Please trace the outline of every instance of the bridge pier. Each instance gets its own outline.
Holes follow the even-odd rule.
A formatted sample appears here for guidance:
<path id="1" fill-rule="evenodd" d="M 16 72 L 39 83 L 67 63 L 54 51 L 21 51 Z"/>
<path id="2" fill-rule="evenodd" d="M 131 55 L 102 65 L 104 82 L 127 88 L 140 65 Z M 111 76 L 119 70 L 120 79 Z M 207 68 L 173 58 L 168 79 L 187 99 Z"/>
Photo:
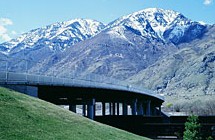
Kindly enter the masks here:
<path id="1" fill-rule="evenodd" d="M 82 112 L 83 116 L 86 116 L 86 105 L 84 104 L 82 108 Z"/>
<path id="2" fill-rule="evenodd" d="M 114 101 L 112 104 L 113 111 L 113 115 L 117 115 L 115 114 L 116 112 L 116 105 Z"/>
<path id="3" fill-rule="evenodd" d="M 137 111 L 137 99 L 134 99 L 132 102 L 131 109 L 132 107 L 132 115 L 136 115 Z"/>
<path id="4" fill-rule="evenodd" d="M 161 104 L 159 107 L 159 114 L 157 115 L 161 116 Z"/>
<path id="5" fill-rule="evenodd" d="M 128 111 L 127 102 L 125 100 L 123 103 L 123 110 L 122 108 L 123 112 L 123 115 L 128 115 Z"/>
<path id="6" fill-rule="evenodd" d="M 137 115 L 143 115 L 144 111 L 143 113 L 143 103 L 140 101 L 138 101 L 137 106 Z"/>
<path id="7" fill-rule="evenodd" d="M 147 116 L 151 116 L 151 100 L 148 100 L 146 103 L 146 114 Z"/>
<path id="8" fill-rule="evenodd" d="M 88 118 L 93 120 L 94 119 L 95 109 L 95 100 L 93 97 L 91 100 L 90 98 L 87 104 L 87 116 Z"/>
<path id="9" fill-rule="evenodd" d="M 157 114 L 157 110 L 155 105 L 152 105 L 152 115 L 156 116 Z"/>
<path id="10" fill-rule="evenodd" d="M 93 116 L 96 116 L 96 101 L 93 106 L 94 110 L 93 111 Z"/>
<path id="11" fill-rule="evenodd" d="M 102 102 L 102 115 L 105 116 L 106 114 L 106 103 L 104 102 Z"/>
<path id="12" fill-rule="evenodd" d="M 76 105 L 72 104 L 69 105 L 69 110 L 75 113 L 76 113 Z"/>
<path id="13" fill-rule="evenodd" d="M 112 105 L 110 101 L 109 106 L 109 115 L 110 115 L 114 114 L 112 112 Z"/>
<path id="14" fill-rule="evenodd" d="M 119 102 L 115 103 L 117 104 L 117 115 L 121 114 L 120 113 L 120 109 Z"/>

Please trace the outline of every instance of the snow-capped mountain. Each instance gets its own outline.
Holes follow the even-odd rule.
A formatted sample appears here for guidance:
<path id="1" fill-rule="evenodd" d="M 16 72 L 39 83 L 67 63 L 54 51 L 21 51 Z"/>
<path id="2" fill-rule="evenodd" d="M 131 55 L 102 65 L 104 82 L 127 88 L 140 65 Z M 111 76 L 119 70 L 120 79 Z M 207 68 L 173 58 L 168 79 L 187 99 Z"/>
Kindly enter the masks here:
<path id="1" fill-rule="evenodd" d="M 41 71 L 47 71 L 53 68 L 55 64 L 59 67 L 68 63 L 73 62 L 74 67 L 81 67 L 82 71 L 86 71 L 85 73 L 93 72 L 124 79 L 155 63 L 159 59 L 175 51 L 181 43 L 189 42 L 202 36 L 206 30 L 207 25 L 203 25 L 199 23 L 190 20 L 181 14 L 174 11 L 155 8 L 148 8 L 122 17 L 110 23 L 106 26 L 99 22 L 87 19 L 76 19 L 64 22 L 60 22 L 41 28 L 36 29 L 24 34 L 18 38 L 2 44 L 0 44 L 0 49 L 3 53 L 20 58 L 24 57 L 28 59 L 36 62 L 44 60 L 46 68 Z M 89 69 L 90 64 L 94 65 L 100 63 L 90 70 Z M 65 73 L 70 72 L 65 68 Z M 66 66 L 70 70 L 72 66 Z M 81 71 L 77 69 L 77 73 Z"/>
<path id="2" fill-rule="evenodd" d="M 11 41 L 0 44 L 0 52 L 7 54 L 16 54 L 20 52 L 25 49 L 28 51 L 34 50 L 38 50 L 42 48 L 49 47 L 44 49 L 54 52 L 59 51 L 62 51 L 68 48 L 81 41 L 83 41 L 96 35 L 103 30 L 110 34 L 112 38 L 121 38 L 125 40 L 129 40 L 129 37 L 126 37 L 124 33 L 129 30 L 137 35 L 153 40 L 162 41 L 167 43 L 170 42 L 176 45 L 184 42 L 188 42 L 192 40 L 201 36 L 204 32 L 206 26 L 200 23 L 192 21 L 187 18 L 181 14 L 177 12 L 171 10 L 167 10 L 156 8 L 148 8 L 122 17 L 110 23 L 106 26 L 100 22 L 94 20 L 86 19 L 76 19 L 64 22 L 60 22 L 53 24 L 40 28 L 32 30 Z"/>
<path id="3" fill-rule="evenodd" d="M 175 11 L 152 8 L 142 10 L 120 18 L 110 23 L 100 32 L 90 39 L 83 41 L 67 49 L 67 51 L 49 56 L 43 63 L 44 68 L 40 66 L 40 70 L 46 73 L 52 73 L 53 71 L 60 71 L 59 75 L 67 75 L 73 73 L 83 75 L 88 75 L 92 73 L 98 74 L 123 80 L 143 70 L 157 62 L 160 59 L 164 58 L 170 54 L 172 54 L 180 49 L 180 44 L 191 41 L 200 37 L 207 31 L 207 26 L 190 20 L 181 14 Z"/>
<path id="4" fill-rule="evenodd" d="M 64 50 L 69 47 L 79 42 L 87 39 L 93 36 L 99 32 L 104 28 L 104 25 L 100 22 L 94 20 L 86 19 L 75 19 L 68 21 L 64 22 L 60 22 L 53 24 L 40 28 L 32 30 L 29 32 L 25 33 L 19 37 L 8 42 L 6 42 L 2 44 L 0 44 L 0 51 L 6 53 L 17 53 L 26 48 L 31 49 L 43 47 L 48 47 L 51 51 L 60 50 Z"/>
<path id="5" fill-rule="evenodd" d="M 127 16 L 124 16 L 114 21 L 109 24 L 98 34 L 92 38 L 78 44 L 71 48 L 68 48 L 66 52 L 52 56 L 47 59 L 45 63 L 46 67 L 41 71 L 46 71 L 49 73 L 54 69 L 63 73 L 83 73 L 83 75 L 87 75 L 91 73 L 94 73 L 116 78 L 119 79 L 125 79 L 132 75 L 137 73 L 141 70 L 146 68 L 154 63 L 159 59 L 164 56 L 174 52 L 177 48 L 174 42 L 165 38 L 169 37 L 166 32 L 173 28 L 181 25 L 191 26 L 192 21 L 186 18 L 182 15 L 180 13 L 168 10 L 152 8 L 136 12 Z M 172 32 L 168 35 L 177 35 L 177 32 Z M 182 28 L 184 33 L 186 28 Z M 179 38 L 184 37 L 180 36 Z"/>
<path id="6" fill-rule="evenodd" d="M 163 34 L 170 26 L 170 25 L 179 14 L 179 13 L 174 11 L 168 10 L 159 9 L 153 8 L 148 8 L 122 17 L 114 21 L 108 25 L 108 28 L 113 27 L 122 26 L 126 26 L 134 29 L 140 32 L 142 36 L 149 34 L 153 35 L 155 37 L 159 36 L 159 37 L 163 38 Z"/>
<path id="7" fill-rule="evenodd" d="M 202 35 L 206 26 L 205 26 L 200 23 L 192 21 L 184 16 L 178 12 L 170 10 L 166 10 L 157 8 L 148 8 L 122 17 L 112 22 L 105 28 L 110 29 L 111 29 L 110 33 L 113 33 L 113 31 L 118 32 L 119 36 L 123 37 L 123 34 L 122 36 L 124 30 L 131 30 L 137 34 L 148 38 L 159 39 L 160 39 L 166 42 L 171 42 L 176 45 L 177 45 L 184 42 L 188 42 Z"/>

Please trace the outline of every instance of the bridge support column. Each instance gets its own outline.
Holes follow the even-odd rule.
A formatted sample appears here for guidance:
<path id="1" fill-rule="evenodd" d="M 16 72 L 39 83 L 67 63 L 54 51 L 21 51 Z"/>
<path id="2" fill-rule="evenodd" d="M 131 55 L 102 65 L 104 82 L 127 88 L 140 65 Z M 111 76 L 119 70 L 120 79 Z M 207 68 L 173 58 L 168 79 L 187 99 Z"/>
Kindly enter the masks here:
<path id="1" fill-rule="evenodd" d="M 119 102 L 117 102 L 117 115 L 119 115 L 120 109 Z"/>
<path id="2" fill-rule="evenodd" d="M 152 108 L 152 114 L 153 116 L 157 116 L 157 110 L 156 106 L 153 105 Z"/>
<path id="3" fill-rule="evenodd" d="M 157 115 L 161 116 L 161 104 L 159 107 L 159 114 Z"/>
<path id="4" fill-rule="evenodd" d="M 146 115 L 146 106 L 144 101 L 142 104 L 142 109 L 143 115 Z"/>
<path id="5" fill-rule="evenodd" d="M 76 105 L 69 105 L 69 110 L 75 113 L 76 113 Z"/>
<path id="6" fill-rule="evenodd" d="M 149 116 L 151 115 L 151 101 L 149 99 L 147 102 L 146 111 L 146 115 Z"/>
<path id="7" fill-rule="evenodd" d="M 82 108 L 82 112 L 83 116 L 86 116 L 86 105 L 84 104 Z"/>
<path id="8" fill-rule="evenodd" d="M 143 115 L 143 106 L 142 102 L 138 102 L 137 105 L 137 115 Z"/>
<path id="9" fill-rule="evenodd" d="M 137 99 L 134 99 L 132 102 L 132 115 L 136 115 L 137 109 Z"/>
<path id="10" fill-rule="evenodd" d="M 102 115 L 105 116 L 106 115 L 105 111 L 106 113 L 106 106 L 105 102 L 102 102 Z"/>
<path id="11" fill-rule="evenodd" d="M 87 116 L 88 118 L 93 120 L 94 119 L 95 109 L 94 111 L 95 103 L 95 99 L 90 99 L 87 104 Z"/>
<path id="12" fill-rule="evenodd" d="M 113 112 L 112 107 L 112 103 L 110 101 L 109 106 L 109 115 L 112 115 L 113 114 L 112 110 Z"/>
<path id="13" fill-rule="evenodd" d="M 113 109 L 113 115 L 117 115 L 115 114 L 116 112 L 116 103 L 114 102 L 112 107 Z"/>
<path id="14" fill-rule="evenodd" d="M 128 115 L 128 111 L 127 102 L 124 101 L 123 106 L 123 115 Z"/>
<path id="15" fill-rule="evenodd" d="M 94 108 L 94 112 L 93 113 L 94 115 L 92 116 L 96 116 L 96 104 L 95 102 L 93 106 Z"/>

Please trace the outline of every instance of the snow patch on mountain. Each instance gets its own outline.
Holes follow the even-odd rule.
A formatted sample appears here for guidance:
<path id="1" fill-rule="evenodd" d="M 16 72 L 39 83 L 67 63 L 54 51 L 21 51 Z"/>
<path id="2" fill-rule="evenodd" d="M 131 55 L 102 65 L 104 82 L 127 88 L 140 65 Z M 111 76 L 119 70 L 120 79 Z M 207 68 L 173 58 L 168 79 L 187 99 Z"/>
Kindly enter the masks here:
<path id="1" fill-rule="evenodd" d="M 125 28 L 126 27 L 121 26 L 118 26 L 114 27 L 106 33 L 109 34 L 111 38 L 120 38 L 124 40 L 125 40 L 129 41 L 128 40 L 124 34 Z"/>
<path id="2" fill-rule="evenodd" d="M 163 35 L 164 31 L 168 29 L 171 25 L 171 24 L 176 18 L 180 13 L 170 10 L 166 10 L 155 8 L 147 8 L 149 9 L 145 9 L 122 17 L 109 24 L 107 28 L 109 28 L 121 25 L 132 27 L 132 28 L 137 30 L 140 31 L 143 36 L 149 35 L 151 33 L 152 36 L 155 37 L 160 36 L 158 37 L 163 38 Z M 156 32 L 156 36 L 155 34 Z"/>
<path id="3" fill-rule="evenodd" d="M 64 22 L 60 22 L 40 28 L 32 30 L 29 32 L 25 33 L 19 37 L 8 42 L 6 42 L 2 44 L 0 44 L 0 47 L 4 48 L 4 53 L 8 53 L 12 51 L 18 52 L 26 48 L 32 48 L 36 46 L 41 45 L 41 47 L 49 46 L 50 49 L 55 50 L 55 49 L 59 50 L 63 50 L 67 47 L 76 44 L 76 43 L 87 39 L 95 35 L 99 32 L 104 28 L 104 25 L 100 22 L 94 20 L 88 19 L 76 19 Z"/>
<path id="4" fill-rule="evenodd" d="M 167 10 L 156 8 L 148 8 L 122 17 L 110 23 L 106 28 L 108 30 L 115 30 L 115 27 L 122 26 L 123 26 L 128 30 L 130 30 L 144 37 L 155 39 L 162 40 L 165 42 L 169 42 L 169 41 L 176 45 L 179 44 L 185 40 L 184 38 L 187 34 L 191 36 L 198 37 L 204 32 L 204 29 L 206 25 L 201 24 L 203 23 L 194 22 L 187 18 L 183 15 L 178 12 L 171 10 Z M 192 32 L 189 32 L 191 28 Z"/>

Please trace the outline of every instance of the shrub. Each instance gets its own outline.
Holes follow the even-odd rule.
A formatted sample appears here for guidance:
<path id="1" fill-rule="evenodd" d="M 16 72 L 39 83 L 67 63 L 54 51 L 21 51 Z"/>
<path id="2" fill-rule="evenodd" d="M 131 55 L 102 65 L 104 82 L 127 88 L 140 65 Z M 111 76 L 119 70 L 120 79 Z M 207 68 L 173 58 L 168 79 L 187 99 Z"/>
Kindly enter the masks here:
<path id="1" fill-rule="evenodd" d="M 198 116 L 192 115 L 187 118 L 187 122 L 185 124 L 185 129 L 183 137 L 184 140 L 201 140 L 200 134 L 200 130 L 201 126 L 199 123 Z"/>

